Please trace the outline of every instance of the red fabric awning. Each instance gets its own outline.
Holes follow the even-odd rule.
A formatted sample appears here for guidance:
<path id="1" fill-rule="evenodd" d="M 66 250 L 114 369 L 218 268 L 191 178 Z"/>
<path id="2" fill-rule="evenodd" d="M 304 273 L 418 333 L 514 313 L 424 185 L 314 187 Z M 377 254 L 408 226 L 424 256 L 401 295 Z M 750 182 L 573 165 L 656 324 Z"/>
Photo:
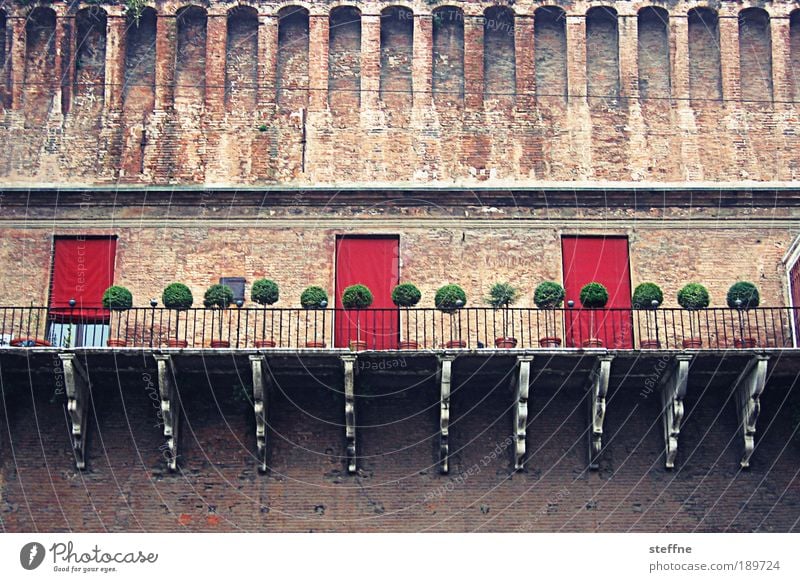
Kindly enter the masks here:
<path id="1" fill-rule="evenodd" d="M 59 238 L 55 239 L 53 273 L 50 303 L 50 315 L 70 317 L 75 320 L 94 321 L 108 319 L 108 311 L 103 309 L 102 298 L 104 292 L 113 282 L 116 242 L 114 238 Z M 75 307 L 71 308 L 69 303 L 72 298 L 76 301 Z"/>

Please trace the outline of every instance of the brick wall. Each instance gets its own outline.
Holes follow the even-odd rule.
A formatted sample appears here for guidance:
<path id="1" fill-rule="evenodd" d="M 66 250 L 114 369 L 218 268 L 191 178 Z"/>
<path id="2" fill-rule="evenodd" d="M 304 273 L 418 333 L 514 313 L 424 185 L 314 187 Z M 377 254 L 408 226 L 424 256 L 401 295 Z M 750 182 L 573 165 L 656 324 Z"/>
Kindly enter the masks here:
<path id="1" fill-rule="evenodd" d="M 643 8 L 638 15 L 638 60 L 639 92 L 640 98 L 664 99 L 670 97 L 670 70 L 668 25 L 669 27 L 669 16 L 665 10 L 657 8 Z"/>
<path id="2" fill-rule="evenodd" d="M 464 15 L 462 9 L 451 7 L 442 7 L 434 10 L 433 27 L 433 69 L 432 86 L 437 102 L 444 108 L 460 104 L 464 97 Z"/>
<path id="3" fill-rule="evenodd" d="M 720 64 L 718 19 L 713 11 L 703 8 L 697 8 L 690 11 L 688 16 L 689 76 L 691 97 L 699 99 L 719 99 L 722 95 Z"/>
<path id="4" fill-rule="evenodd" d="M 755 8 L 741 11 L 739 18 L 739 42 L 740 64 L 741 96 L 743 100 L 768 102 L 772 100 L 772 50 L 770 38 L 769 17 L 764 10 Z"/>
<path id="5" fill-rule="evenodd" d="M 603 103 L 618 98 L 620 89 L 619 60 L 619 42 L 617 16 L 616 11 L 610 8 L 600 7 L 591 9 L 586 16 L 586 57 L 587 93 L 592 103 Z"/>
<path id="6" fill-rule="evenodd" d="M 515 22 L 513 13 L 509 8 L 498 7 L 487 9 L 484 22 L 484 101 L 494 100 L 509 105 L 513 103 L 513 98 L 516 88 L 515 29 Z"/>
<path id="7" fill-rule="evenodd" d="M 567 88 L 567 66 L 566 18 L 563 10 L 559 8 L 545 7 L 537 10 L 535 14 L 534 29 L 536 64 L 536 92 L 538 97 L 549 97 L 566 100 Z"/>
<path id="8" fill-rule="evenodd" d="M 307 106 L 308 100 L 309 26 L 308 10 L 295 7 L 288 7 L 281 10 L 278 16 L 279 26 L 277 71 L 278 102 L 282 109 L 289 110 Z"/>
<path id="9" fill-rule="evenodd" d="M 227 22 L 227 36 L 225 80 L 225 97 L 228 108 L 234 111 L 251 111 L 256 107 L 258 78 L 257 66 L 258 62 L 258 16 L 256 10 L 250 7 L 241 7 L 233 11 Z"/>
<path id="10" fill-rule="evenodd" d="M 381 53 L 380 68 L 380 97 L 387 110 L 401 111 L 410 110 L 412 102 L 412 65 L 414 20 L 411 10 L 401 7 L 390 7 L 383 10 L 380 21 L 380 49 Z"/>
<path id="11" fill-rule="evenodd" d="M 330 23 L 330 41 L 328 70 L 329 104 L 332 115 L 339 115 L 356 112 L 360 109 L 361 71 L 361 14 L 359 10 L 351 7 L 338 7 L 331 12 Z"/>

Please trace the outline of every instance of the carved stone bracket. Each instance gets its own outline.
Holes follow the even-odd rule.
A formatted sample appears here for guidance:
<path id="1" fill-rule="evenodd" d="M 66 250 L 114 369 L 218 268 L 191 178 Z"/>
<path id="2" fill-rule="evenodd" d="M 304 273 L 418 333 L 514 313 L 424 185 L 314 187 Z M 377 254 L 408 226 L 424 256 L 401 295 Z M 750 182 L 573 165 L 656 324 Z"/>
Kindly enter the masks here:
<path id="1" fill-rule="evenodd" d="M 176 372 L 171 356 L 162 354 L 154 354 L 157 363 L 159 391 L 161 402 L 161 420 L 163 424 L 163 433 L 166 440 L 165 453 L 169 470 L 173 471 L 177 470 L 180 416 L 180 403 L 176 386 Z"/>
<path id="2" fill-rule="evenodd" d="M 355 365 L 357 357 L 354 353 L 341 356 L 344 367 L 345 416 L 346 430 L 345 430 L 348 465 L 348 471 L 354 474 L 357 470 L 357 451 L 356 428 L 355 384 L 356 369 Z"/>
<path id="3" fill-rule="evenodd" d="M 604 355 L 598 357 L 589 377 L 589 411 L 591 426 L 589 437 L 589 469 L 595 469 L 599 466 L 597 460 L 602 447 L 602 440 L 603 426 L 606 410 L 606 398 L 610 374 L 611 363 L 614 357 L 610 355 Z"/>
<path id="4" fill-rule="evenodd" d="M 739 421 L 739 431 L 744 443 L 744 452 L 740 463 L 742 468 L 748 468 L 755 444 L 756 423 L 760 412 L 760 397 L 764 389 L 766 381 L 769 356 L 763 355 L 758 355 L 750 360 L 733 385 L 733 389 L 737 394 L 737 409 Z"/>
<path id="5" fill-rule="evenodd" d="M 456 356 L 449 354 L 439 357 L 439 369 L 438 373 L 440 385 L 440 471 L 444 474 L 449 473 L 449 433 L 450 411 L 450 401 L 452 370 L 452 364 Z"/>
<path id="6" fill-rule="evenodd" d="M 526 432 L 528 416 L 528 406 L 530 382 L 530 369 L 533 356 L 519 356 L 517 359 L 517 383 L 515 393 L 514 422 L 515 444 L 515 470 L 520 470 L 524 468 L 524 462 L 526 451 Z"/>
<path id="7" fill-rule="evenodd" d="M 256 425 L 257 452 L 259 463 L 259 471 L 267 472 L 267 457 L 266 434 L 270 388 L 272 384 L 272 378 L 265 355 L 251 355 L 249 358 L 251 363 L 253 391 L 253 403 Z"/>
<path id="8" fill-rule="evenodd" d="M 72 444 L 77 469 L 81 470 L 85 469 L 85 463 L 87 423 L 90 389 L 90 383 L 88 375 L 80 362 L 73 353 L 60 353 L 59 356 L 62 361 L 67 398 L 67 408 L 70 419 L 71 427 Z"/>
<path id="9" fill-rule="evenodd" d="M 665 447 L 665 466 L 669 469 L 673 468 L 678 448 L 678 441 L 684 415 L 684 406 L 683 401 L 686 395 L 687 389 L 689 368 L 692 356 L 687 354 L 679 354 L 675 359 L 667 374 L 662 379 L 663 387 L 661 393 Z"/>

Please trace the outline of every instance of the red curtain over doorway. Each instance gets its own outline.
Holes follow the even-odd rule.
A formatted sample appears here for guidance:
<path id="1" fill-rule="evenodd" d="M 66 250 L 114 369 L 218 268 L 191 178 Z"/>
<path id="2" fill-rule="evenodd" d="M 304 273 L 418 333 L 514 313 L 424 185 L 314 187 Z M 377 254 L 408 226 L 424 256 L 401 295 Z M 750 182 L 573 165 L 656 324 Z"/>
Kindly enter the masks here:
<path id="1" fill-rule="evenodd" d="M 116 242 L 115 238 L 55 238 L 50 301 L 50 315 L 71 316 L 77 320 L 103 321 L 108 319 L 108 312 L 102 309 L 102 294 L 113 282 Z M 70 308 L 69 302 L 73 298 L 76 302 L 75 308 Z"/>

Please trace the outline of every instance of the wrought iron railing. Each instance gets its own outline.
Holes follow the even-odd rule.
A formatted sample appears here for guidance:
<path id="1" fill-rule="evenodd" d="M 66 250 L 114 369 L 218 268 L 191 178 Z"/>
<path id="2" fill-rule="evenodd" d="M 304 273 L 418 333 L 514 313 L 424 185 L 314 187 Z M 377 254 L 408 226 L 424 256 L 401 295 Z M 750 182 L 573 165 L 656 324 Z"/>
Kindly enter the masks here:
<path id="1" fill-rule="evenodd" d="M 380 350 L 395 349 L 483 348 L 602 347 L 613 349 L 681 349 L 685 348 L 722 349 L 746 347 L 779 348 L 794 347 L 800 308 L 765 307 L 747 310 L 717 308 L 694 311 L 665 308 L 650 310 L 569 308 L 552 310 L 521 308 L 462 308 L 449 313 L 427 308 L 362 310 L 235 307 L 228 309 L 192 309 L 179 311 L 158 307 L 112 311 L 101 309 L 52 310 L 42 307 L 0 307 L 0 345 L 77 347 L 110 345 L 144 348 L 186 347 L 279 348 L 293 349 L 331 347 Z"/>

